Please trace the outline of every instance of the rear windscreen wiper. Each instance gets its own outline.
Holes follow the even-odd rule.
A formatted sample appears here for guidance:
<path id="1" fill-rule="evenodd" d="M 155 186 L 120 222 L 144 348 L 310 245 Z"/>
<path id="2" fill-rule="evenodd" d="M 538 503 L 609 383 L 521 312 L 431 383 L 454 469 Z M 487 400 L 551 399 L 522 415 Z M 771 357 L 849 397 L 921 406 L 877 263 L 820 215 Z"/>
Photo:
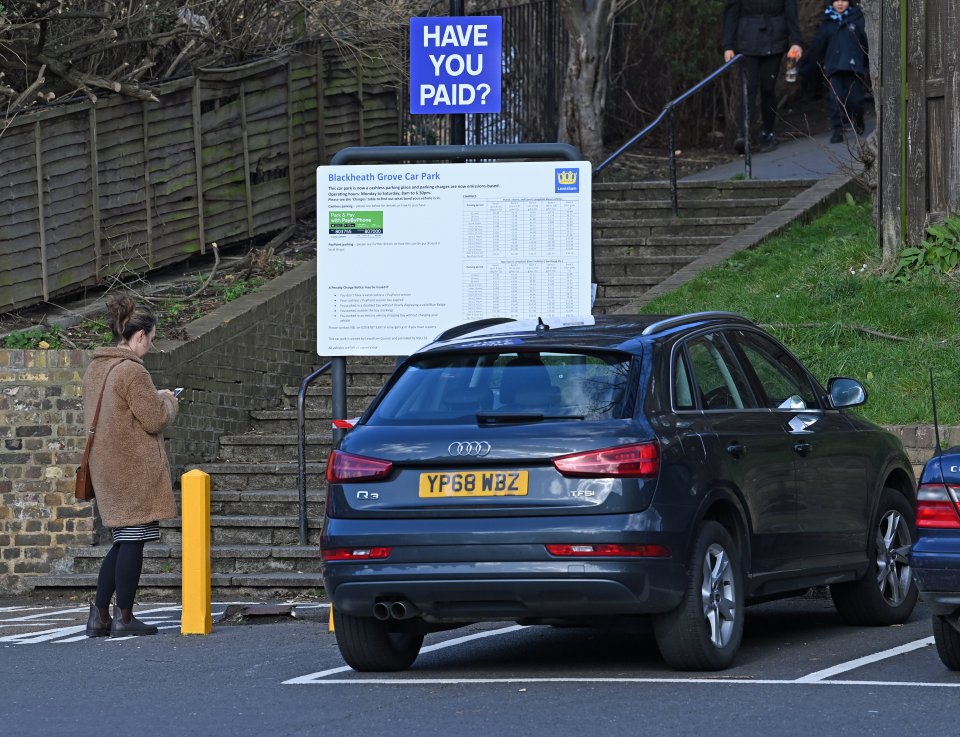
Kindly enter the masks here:
<path id="1" fill-rule="evenodd" d="M 513 424 L 532 423 L 545 421 L 568 420 L 583 420 L 586 416 L 569 414 L 563 415 L 547 415 L 542 413 L 526 412 L 483 412 L 477 413 L 476 418 L 479 424 L 483 425 L 500 424 Z"/>

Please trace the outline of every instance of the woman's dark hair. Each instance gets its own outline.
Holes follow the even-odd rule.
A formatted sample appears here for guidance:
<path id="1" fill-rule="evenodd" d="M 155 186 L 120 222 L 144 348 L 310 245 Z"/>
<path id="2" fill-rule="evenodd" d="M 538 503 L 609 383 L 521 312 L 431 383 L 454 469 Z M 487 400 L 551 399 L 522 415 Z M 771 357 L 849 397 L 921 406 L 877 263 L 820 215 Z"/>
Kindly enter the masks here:
<path id="1" fill-rule="evenodd" d="M 130 340 L 138 331 L 144 330 L 148 335 L 156 324 L 156 317 L 150 307 L 137 305 L 130 296 L 113 296 L 107 304 L 110 314 L 110 326 L 115 340 Z"/>

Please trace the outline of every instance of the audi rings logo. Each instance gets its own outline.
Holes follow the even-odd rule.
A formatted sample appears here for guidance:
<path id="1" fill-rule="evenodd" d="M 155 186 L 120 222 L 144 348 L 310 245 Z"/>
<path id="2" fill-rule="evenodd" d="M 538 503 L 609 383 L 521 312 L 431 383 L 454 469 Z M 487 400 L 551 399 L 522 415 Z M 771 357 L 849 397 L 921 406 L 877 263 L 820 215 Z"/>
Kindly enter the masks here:
<path id="1" fill-rule="evenodd" d="M 459 456 L 470 456 L 483 457 L 489 454 L 491 450 L 491 446 L 489 442 L 485 441 L 471 441 L 469 442 L 453 442 L 448 447 L 448 451 L 450 455 Z"/>

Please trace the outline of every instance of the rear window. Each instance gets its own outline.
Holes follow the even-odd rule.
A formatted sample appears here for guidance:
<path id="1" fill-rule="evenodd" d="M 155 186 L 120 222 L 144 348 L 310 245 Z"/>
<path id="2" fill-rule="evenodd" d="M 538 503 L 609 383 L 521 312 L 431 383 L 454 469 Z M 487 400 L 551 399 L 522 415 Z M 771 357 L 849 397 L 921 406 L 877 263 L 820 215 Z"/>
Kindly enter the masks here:
<path id="1" fill-rule="evenodd" d="M 525 352 L 431 355 L 415 360 L 408 365 L 366 422 L 371 425 L 418 423 L 454 424 L 476 424 L 478 414 L 493 413 L 541 414 L 552 419 L 619 419 L 632 416 L 632 392 L 628 391 L 631 358 L 620 354 Z"/>

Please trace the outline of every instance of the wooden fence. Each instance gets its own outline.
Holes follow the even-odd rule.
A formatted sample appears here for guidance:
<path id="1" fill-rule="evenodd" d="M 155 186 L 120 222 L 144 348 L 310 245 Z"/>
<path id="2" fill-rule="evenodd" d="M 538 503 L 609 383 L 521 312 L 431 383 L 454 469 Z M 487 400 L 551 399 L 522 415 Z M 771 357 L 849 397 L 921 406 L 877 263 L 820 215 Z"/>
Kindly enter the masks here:
<path id="1" fill-rule="evenodd" d="M 885 254 L 896 254 L 904 244 L 917 245 L 922 242 L 928 225 L 960 213 L 960 51 L 956 42 L 960 35 L 960 11 L 957 0 L 911 0 L 907 3 L 880 2 L 880 49 L 871 52 L 880 54 L 881 86 L 876 98 L 880 110 L 878 200 L 880 213 L 878 238 Z"/>
<path id="2" fill-rule="evenodd" d="M 0 122 L 0 312 L 28 306 L 99 283 L 105 276 L 125 270 L 140 273 L 205 253 L 211 242 L 223 246 L 274 233 L 294 223 L 297 211 L 315 206 L 315 168 L 346 145 L 396 145 L 400 139 L 396 84 L 384 66 L 342 55 L 334 45 L 310 43 L 281 58 L 266 59 L 235 68 L 202 70 L 198 75 L 162 85 L 155 104 L 116 97 L 43 109 Z"/>

